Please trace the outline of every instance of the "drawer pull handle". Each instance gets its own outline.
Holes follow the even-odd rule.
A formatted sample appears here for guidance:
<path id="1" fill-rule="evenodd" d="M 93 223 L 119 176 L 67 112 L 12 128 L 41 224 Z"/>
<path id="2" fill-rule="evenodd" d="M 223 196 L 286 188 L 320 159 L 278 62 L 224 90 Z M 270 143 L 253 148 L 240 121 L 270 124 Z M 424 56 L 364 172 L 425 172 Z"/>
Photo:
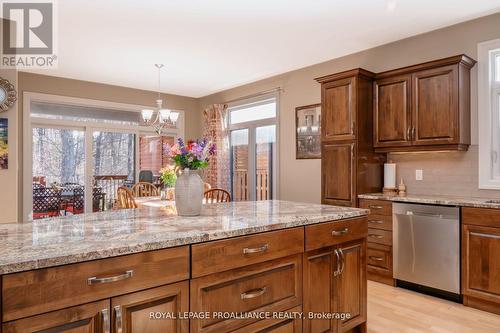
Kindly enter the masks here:
<path id="1" fill-rule="evenodd" d="M 263 287 L 261 288 L 252 290 L 245 292 L 241 294 L 241 299 L 252 299 L 261 296 L 266 293 L 267 289 L 267 287 Z"/>
<path id="2" fill-rule="evenodd" d="M 101 312 L 103 329 L 102 332 L 105 333 L 110 333 L 110 319 L 108 309 L 102 309 Z"/>
<path id="3" fill-rule="evenodd" d="M 376 261 L 383 261 L 384 259 L 380 257 L 374 256 L 369 256 L 369 259 Z"/>
<path id="4" fill-rule="evenodd" d="M 337 231 L 335 230 L 331 232 L 332 236 L 339 236 L 344 235 L 348 233 L 348 228 L 344 228 L 343 230 Z"/>
<path id="5" fill-rule="evenodd" d="M 382 235 L 372 234 L 367 235 L 372 238 L 381 239 L 385 237 Z"/>
<path id="6" fill-rule="evenodd" d="M 378 224 L 383 224 L 383 221 L 381 220 L 370 220 L 367 222 L 371 223 Z"/>
<path id="7" fill-rule="evenodd" d="M 372 209 L 383 209 L 383 206 L 377 205 L 370 205 L 369 208 Z"/>
<path id="8" fill-rule="evenodd" d="M 256 248 L 244 248 L 243 250 L 243 254 L 248 254 L 264 252 L 268 250 L 269 246 L 268 244 L 265 244 L 261 246 Z"/>
<path id="9" fill-rule="evenodd" d="M 131 278 L 133 275 L 133 270 L 128 270 L 123 274 L 111 277 L 107 277 L 101 278 L 94 277 L 88 278 L 88 285 L 92 285 L 105 283 L 109 283 L 123 280 Z"/>

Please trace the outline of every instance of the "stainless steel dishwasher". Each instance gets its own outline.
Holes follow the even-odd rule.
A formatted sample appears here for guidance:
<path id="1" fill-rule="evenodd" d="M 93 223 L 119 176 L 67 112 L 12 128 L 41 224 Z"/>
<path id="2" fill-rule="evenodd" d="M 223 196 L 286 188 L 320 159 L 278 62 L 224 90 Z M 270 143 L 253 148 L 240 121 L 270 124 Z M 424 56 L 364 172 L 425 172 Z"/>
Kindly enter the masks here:
<path id="1" fill-rule="evenodd" d="M 393 259 L 394 277 L 397 281 L 398 285 L 403 284 L 403 286 L 428 288 L 429 292 L 452 299 L 459 298 L 460 290 L 460 249 L 459 237 L 460 233 L 459 208 L 455 207 L 428 205 L 393 203 L 393 214 L 394 252 Z"/>

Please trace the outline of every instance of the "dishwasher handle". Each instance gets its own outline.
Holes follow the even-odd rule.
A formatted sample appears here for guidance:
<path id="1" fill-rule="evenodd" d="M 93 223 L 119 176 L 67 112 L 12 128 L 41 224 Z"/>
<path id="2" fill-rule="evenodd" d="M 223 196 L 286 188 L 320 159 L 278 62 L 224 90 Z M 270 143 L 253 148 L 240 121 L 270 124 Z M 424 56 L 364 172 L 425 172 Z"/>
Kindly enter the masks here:
<path id="1" fill-rule="evenodd" d="M 451 215 L 447 215 L 432 213 L 420 212 L 416 212 L 408 210 L 405 214 L 397 214 L 397 215 L 416 216 L 433 218 L 446 219 L 457 219 L 457 217 Z"/>

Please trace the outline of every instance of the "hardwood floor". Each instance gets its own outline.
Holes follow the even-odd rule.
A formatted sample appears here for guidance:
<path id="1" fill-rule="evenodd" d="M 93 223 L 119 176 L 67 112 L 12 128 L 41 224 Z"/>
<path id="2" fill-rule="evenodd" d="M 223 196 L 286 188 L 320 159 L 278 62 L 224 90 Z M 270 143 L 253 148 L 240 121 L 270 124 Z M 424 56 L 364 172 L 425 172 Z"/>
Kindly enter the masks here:
<path id="1" fill-rule="evenodd" d="M 368 333 L 429 333 L 487 333 L 500 332 L 500 316 L 464 306 L 460 304 L 402 289 L 374 282 L 368 280 Z"/>

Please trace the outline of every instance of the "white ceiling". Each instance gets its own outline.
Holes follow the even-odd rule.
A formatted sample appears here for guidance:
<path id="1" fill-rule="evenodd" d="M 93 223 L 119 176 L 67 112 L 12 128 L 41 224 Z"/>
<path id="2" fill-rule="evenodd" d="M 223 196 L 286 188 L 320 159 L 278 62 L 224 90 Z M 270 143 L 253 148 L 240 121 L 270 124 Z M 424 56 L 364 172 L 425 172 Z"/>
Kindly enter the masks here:
<path id="1" fill-rule="evenodd" d="M 285 72 L 463 21 L 500 11 L 500 0 L 251 0 L 63 0 L 58 0 L 58 69 L 38 73 L 157 91 L 155 63 L 164 63 L 162 92 L 198 97 Z"/>

